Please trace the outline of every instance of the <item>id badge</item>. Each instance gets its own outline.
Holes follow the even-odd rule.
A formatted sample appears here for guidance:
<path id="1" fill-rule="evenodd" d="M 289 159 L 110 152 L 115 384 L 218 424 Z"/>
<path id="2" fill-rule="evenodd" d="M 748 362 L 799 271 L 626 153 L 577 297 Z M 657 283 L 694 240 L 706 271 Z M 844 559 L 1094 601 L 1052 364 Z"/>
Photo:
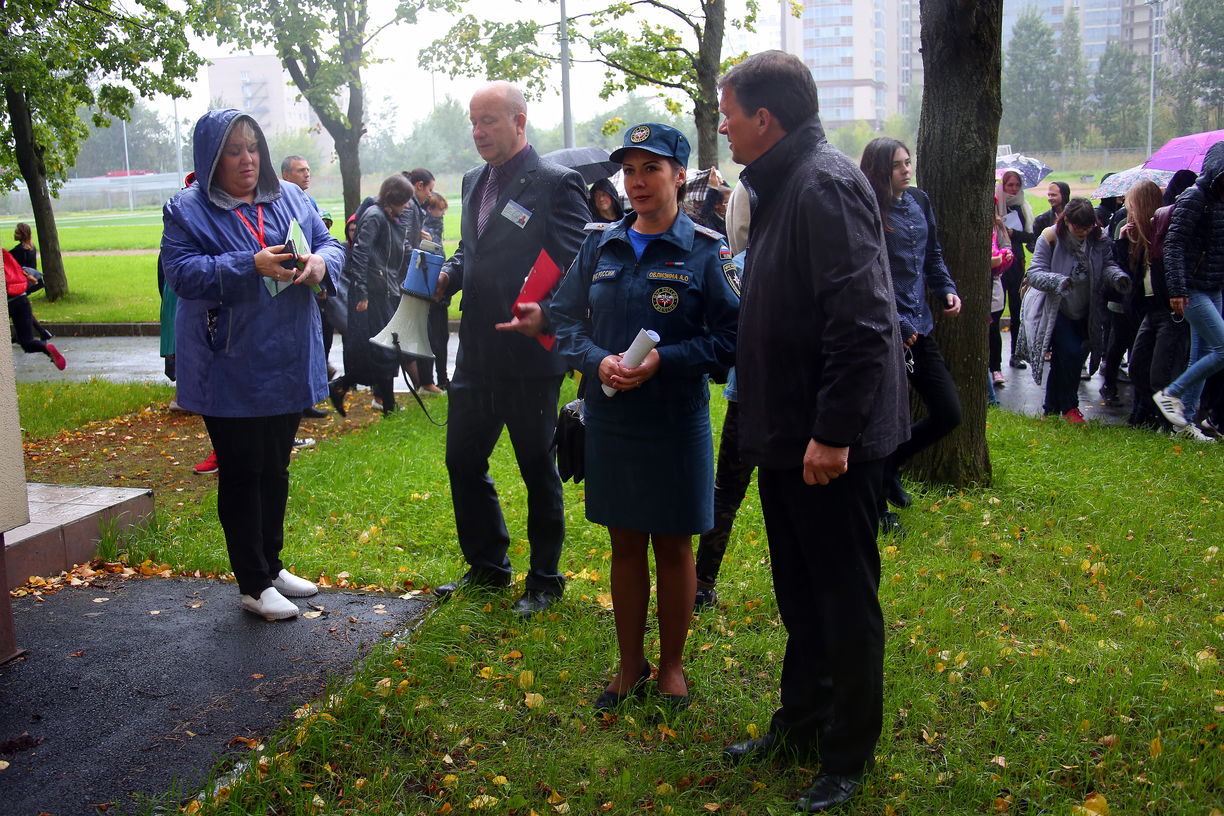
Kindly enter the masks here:
<path id="1" fill-rule="evenodd" d="M 521 229 L 525 227 L 532 216 L 532 213 L 521 205 L 511 199 L 500 214 Z"/>

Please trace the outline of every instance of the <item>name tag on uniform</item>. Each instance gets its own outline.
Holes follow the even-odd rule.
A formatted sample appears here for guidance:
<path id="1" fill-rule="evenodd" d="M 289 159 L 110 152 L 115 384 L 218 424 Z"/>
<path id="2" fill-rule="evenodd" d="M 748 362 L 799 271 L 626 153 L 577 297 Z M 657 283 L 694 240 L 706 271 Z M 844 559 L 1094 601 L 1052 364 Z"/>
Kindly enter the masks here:
<path id="1" fill-rule="evenodd" d="M 521 205 L 511 199 L 500 214 L 521 229 L 525 227 L 533 214 Z"/>

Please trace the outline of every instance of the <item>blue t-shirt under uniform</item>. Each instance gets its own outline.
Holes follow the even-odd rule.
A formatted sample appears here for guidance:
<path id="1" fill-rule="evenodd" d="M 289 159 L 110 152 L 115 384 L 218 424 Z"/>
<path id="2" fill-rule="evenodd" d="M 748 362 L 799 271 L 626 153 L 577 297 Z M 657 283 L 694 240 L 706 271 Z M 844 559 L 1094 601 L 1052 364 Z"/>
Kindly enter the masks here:
<path id="1" fill-rule="evenodd" d="M 631 228 L 627 232 L 627 236 L 635 254 L 639 261 L 646 247 L 651 241 L 664 235 L 666 233 L 645 234 Z"/>

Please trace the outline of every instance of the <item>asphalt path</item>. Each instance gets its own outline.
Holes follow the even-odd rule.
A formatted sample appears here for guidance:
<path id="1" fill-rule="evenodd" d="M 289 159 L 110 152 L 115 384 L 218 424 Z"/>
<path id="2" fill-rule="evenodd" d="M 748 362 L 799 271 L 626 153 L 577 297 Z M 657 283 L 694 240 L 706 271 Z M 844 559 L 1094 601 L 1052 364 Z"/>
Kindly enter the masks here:
<path id="1" fill-rule="evenodd" d="M 81 381 L 96 378 L 124 382 L 166 382 L 162 359 L 158 356 L 159 342 L 156 337 L 62 337 L 53 340 L 69 362 L 64 372 L 57 371 L 44 354 L 22 354 L 19 347 L 13 346 L 17 382 L 32 382 L 66 380 Z M 1006 410 L 1033 416 L 1041 416 L 1044 388 L 1033 381 L 1031 371 L 1013 369 L 1007 366 L 1009 338 L 1004 337 L 1004 372 L 1008 379 L 1007 384 L 997 390 L 1001 405 Z M 1124 382 L 1120 388 L 1121 400 L 1118 405 L 1104 406 L 1099 394 L 1102 378 L 1098 373 L 1080 384 L 1080 406 L 1086 418 L 1113 424 L 1124 423 L 1130 411 L 1130 389 Z M 337 336 L 330 355 L 332 363 L 342 368 L 343 350 L 342 338 Z M 457 335 L 452 333 L 448 349 L 449 363 L 448 370 L 453 375 L 458 344 Z M 403 393 L 407 390 L 402 378 L 396 379 L 396 391 Z"/>
<path id="2" fill-rule="evenodd" d="M 0 759 L 11 764 L 0 772 L 0 813 L 9 816 L 96 814 L 98 805 L 117 804 L 120 811 L 134 810 L 141 798 L 191 798 L 218 762 L 231 764 L 251 753 L 246 740 L 261 741 L 302 704 L 319 699 L 329 680 L 344 678 L 375 645 L 396 637 L 424 612 L 427 601 L 329 590 L 297 603 L 306 612 L 313 603 L 324 609 L 316 618 L 269 622 L 240 609 L 236 585 L 210 581 L 109 577 L 91 586 L 66 588 L 39 600 L 30 596 L 12 599 L 17 638 L 26 655 L 0 667 Z"/>

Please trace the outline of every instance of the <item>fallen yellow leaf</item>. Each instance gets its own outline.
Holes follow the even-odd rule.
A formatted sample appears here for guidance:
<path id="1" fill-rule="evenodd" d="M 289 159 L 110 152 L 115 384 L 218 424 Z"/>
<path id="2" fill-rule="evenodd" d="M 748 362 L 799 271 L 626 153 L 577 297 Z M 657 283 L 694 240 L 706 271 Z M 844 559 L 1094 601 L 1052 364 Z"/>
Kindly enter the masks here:
<path id="1" fill-rule="evenodd" d="M 667 783 L 661 783 L 656 788 L 656 795 L 663 796 L 671 794 L 673 790 L 672 786 Z"/>
<path id="2" fill-rule="evenodd" d="M 553 805 L 559 804 L 565 801 L 564 797 L 554 790 L 553 790 L 547 799 L 548 804 Z"/>
<path id="3" fill-rule="evenodd" d="M 458 777 L 454 774 L 446 774 L 442 780 L 442 785 L 445 787 L 456 787 L 458 783 Z"/>
<path id="4" fill-rule="evenodd" d="M 1159 737 L 1159 731 L 1157 737 L 1152 740 L 1150 744 L 1150 757 L 1154 760 L 1160 756 L 1163 750 L 1160 735 Z"/>
<path id="5" fill-rule="evenodd" d="M 531 688 L 534 684 L 534 671 L 530 670 L 521 670 L 518 681 L 520 688 L 525 689 Z"/>
<path id="6" fill-rule="evenodd" d="M 481 809 L 493 806 L 498 802 L 498 798 L 488 795 L 479 795 L 470 801 L 468 805 L 469 809 Z"/>
<path id="7" fill-rule="evenodd" d="M 544 699 L 543 695 L 536 693 L 529 692 L 524 694 L 524 703 L 528 708 L 533 709 L 541 708 L 544 704 Z"/>
<path id="8" fill-rule="evenodd" d="M 508 779 L 502 775 L 498 775 L 491 780 L 492 784 L 500 785 L 504 786 L 509 784 Z"/>
<path id="9" fill-rule="evenodd" d="M 1110 811 L 1109 806 L 1104 796 L 1097 793 L 1090 793 L 1082 805 L 1073 806 L 1071 810 L 1072 816 L 1109 816 Z"/>

